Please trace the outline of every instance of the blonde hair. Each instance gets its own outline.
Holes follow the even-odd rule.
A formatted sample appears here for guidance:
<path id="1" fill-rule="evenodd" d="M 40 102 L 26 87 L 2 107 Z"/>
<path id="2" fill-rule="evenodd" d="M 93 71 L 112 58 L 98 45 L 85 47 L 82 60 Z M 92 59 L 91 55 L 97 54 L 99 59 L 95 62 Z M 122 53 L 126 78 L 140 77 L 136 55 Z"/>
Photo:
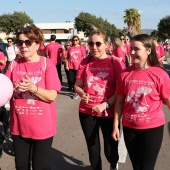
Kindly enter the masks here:
<path id="1" fill-rule="evenodd" d="M 119 37 L 117 36 L 113 38 L 113 42 L 112 42 L 114 47 L 120 47 L 124 53 L 125 51 L 125 49 Z"/>

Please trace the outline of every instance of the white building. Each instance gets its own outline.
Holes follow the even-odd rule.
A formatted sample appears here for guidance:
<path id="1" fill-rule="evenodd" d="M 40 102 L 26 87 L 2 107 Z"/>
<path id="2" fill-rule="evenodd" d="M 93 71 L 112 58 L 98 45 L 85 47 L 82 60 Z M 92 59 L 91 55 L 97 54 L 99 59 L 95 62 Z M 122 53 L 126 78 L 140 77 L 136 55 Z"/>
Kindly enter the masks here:
<path id="1" fill-rule="evenodd" d="M 44 35 L 45 41 L 45 43 L 48 43 L 50 41 L 50 37 L 52 34 L 56 35 L 57 41 L 60 42 L 64 42 L 72 38 L 72 36 L 77 35 L 79 36 L 82 41 L 86 41 L 87 39 L 88 38 L 84 37 L 84 32 L 80 31 L 78 32 L 74 27 L 74 23 L 72 22 L 67 22 L 63 23 L 34 23 L 35 25 L 41 29 Z M 6 34 L 4 33 L 0 33 L 0 39 L 1 37 L 4 41 L 5 43 Z M 14 36 L 12 35 L 8 35 L 12 37 Z"/>

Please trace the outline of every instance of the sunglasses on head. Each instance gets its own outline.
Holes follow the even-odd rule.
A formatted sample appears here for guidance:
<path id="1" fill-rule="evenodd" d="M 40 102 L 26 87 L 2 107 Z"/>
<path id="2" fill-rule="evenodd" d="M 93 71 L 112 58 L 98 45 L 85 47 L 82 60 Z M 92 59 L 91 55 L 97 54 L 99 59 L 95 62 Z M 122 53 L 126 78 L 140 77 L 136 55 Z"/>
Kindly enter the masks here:
<path id="1" fill-rule="evenodd" d="M 31 46 L 33 42 L 29 40 L 24 40 L 26 41 L 20 40 L 17 41 L 18 46 L 22 46 L 24 42 L 27 47 Z"/>
<path id="2" fill-rule="evenodd" d="M 91 47 L 95 46 L 94 45 L 94 44 L 98 47 L 99 47 L 103 44 L 100 42 L 95 42 L 95 43 L 91 41 L 87 43 L 89 44 L 88 45 Z"/>

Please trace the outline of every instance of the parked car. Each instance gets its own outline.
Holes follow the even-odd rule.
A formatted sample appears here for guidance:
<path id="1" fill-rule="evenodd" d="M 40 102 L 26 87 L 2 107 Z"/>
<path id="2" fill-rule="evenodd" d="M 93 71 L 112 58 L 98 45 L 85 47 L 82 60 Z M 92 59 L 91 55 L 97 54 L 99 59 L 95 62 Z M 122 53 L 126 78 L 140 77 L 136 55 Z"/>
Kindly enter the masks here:
<path id="1" fill-rule="evenodd" d="M 3 51 L 3 52 L 6 56 L 6 47 L 8 47 L 8 43 L 0 42 L 0 46 L 2 47 Z"/>

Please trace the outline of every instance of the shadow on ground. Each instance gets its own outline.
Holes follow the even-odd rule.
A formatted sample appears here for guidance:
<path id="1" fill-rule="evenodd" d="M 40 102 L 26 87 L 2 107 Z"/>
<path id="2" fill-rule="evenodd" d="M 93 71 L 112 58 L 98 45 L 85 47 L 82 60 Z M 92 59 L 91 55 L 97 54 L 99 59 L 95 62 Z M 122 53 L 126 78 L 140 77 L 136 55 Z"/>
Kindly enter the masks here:
<path id="1" fill-rule="evenodd" d="M 53 148 L 52 147 L 51 154 L 51 170 L 92 170 L 91 167 L 92 166 L 87 166 L 80 160 L 74 158 L 74 157 L 66 155 L 66 154 L 59 151 Z"/>

